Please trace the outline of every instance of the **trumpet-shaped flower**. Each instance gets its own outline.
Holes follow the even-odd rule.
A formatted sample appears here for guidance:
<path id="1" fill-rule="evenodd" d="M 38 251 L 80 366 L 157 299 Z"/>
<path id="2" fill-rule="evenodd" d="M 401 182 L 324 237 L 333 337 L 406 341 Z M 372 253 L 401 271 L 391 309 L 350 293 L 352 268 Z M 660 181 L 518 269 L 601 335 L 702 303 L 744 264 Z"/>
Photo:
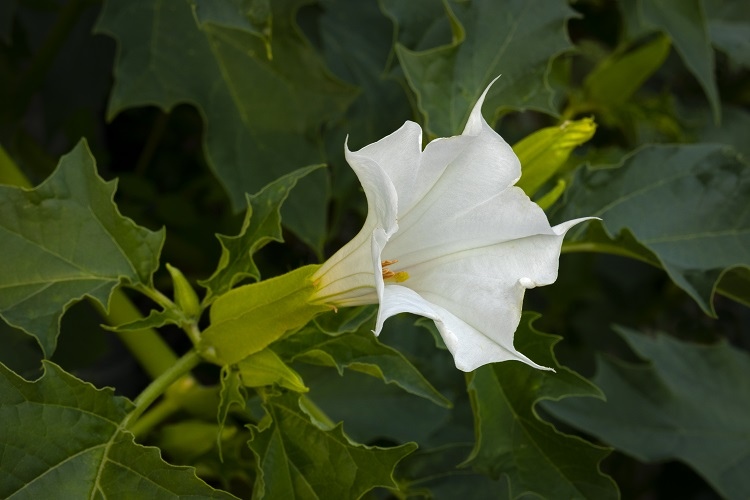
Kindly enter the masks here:
<path id="1" fill-rule="evenodd" d="M 466 372 L 491 362 L 517 360 L 544 369 L 513 348 L 513 336 L 520 320 L 524 290 L 556 281 L 562 240 L 567 230 L 584 219 L 573 220 L 551 227 L 543 211 L 514 185 L 521 175 L 521 166 L 511 147 L 482 119 L 481 108 L 489 87 L 477 102 L 461 135 L 433 140 L 422 151 L 422 131 L 418 124 L 409 121 L 390 135 L 353 153 L 345 145 L 345 157 L 362 184 L 368 203 L 368 215 L 361 231 L 320 267 L 313 277 L 316 288 L 314 301 L 337 307 L 379 303 L 375 334 L 379 334 L 386 319 L 401 312 L 418 314 L 434 321 L 458 368 Z"/>

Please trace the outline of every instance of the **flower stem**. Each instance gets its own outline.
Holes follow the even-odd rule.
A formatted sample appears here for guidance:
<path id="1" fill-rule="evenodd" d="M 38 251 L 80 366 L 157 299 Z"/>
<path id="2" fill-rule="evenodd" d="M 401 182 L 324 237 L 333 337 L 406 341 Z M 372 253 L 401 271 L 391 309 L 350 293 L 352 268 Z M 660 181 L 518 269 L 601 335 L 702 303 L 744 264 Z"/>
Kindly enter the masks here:
<path id="1" fill-rule="evenodd" d="M 136 439 L 143 438 L 149 431 L 176 412 L 181 409 L 180 405 L 176 403 L 174 399 L 167 397 L 156 404 L 139 418 L 129 425 L 129 430 L 135 435 Z"/>
<path id="2" fill-rule="evenodd" d="M 201 357 L 195 350 L 191 350 L 177 361 L 150 384 L 135 400 L 135 408 L 125 419 L 121 425 L 124 428 L 128 428 L 132 425 L 131 422 L 135 422 L 157 398 L 164 394 L 171 385 L 191 370 L 201 362 Z"/>

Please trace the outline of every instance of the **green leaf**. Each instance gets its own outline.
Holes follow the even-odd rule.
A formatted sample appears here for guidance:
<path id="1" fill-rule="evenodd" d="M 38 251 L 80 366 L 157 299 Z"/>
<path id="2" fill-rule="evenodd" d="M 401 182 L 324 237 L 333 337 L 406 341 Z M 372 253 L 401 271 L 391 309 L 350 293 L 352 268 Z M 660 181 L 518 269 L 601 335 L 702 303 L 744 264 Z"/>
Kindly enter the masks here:
<path id="1" fill-rule="evenodd" d="M 715 121 L 719 122 L 721 115 L 721 105 L 714 73 L 714 57 L 709 34 L 708 26 L 701 0 L 621 0 L 621 4 L 629 30 L 634 35 L 658 29 L 670 36 L 675 48 L 690 72 L 695 76 L 705 93 L 713 111 Z"/>
<path id="2" fill-rule="evenodd" d="M 453 30 L 458 27 L 451 24 L 455 19 L 445 3 L 432 0 L 411 0 L 407 2 L 399 0 L 379 0 L 380 7 L 386 15 L 392 20 L 396 33 L 396 40 L 404 47 L 414 51 L 422 51 L 450 43 L 454 35 Z"/>
<path id="3" fill-rule="evenodd" d="M 320 330 L 314 324 L 285 339 L 273 348 L 286 359 L 324 366 L 334 367 L 341 375 L 345 369 L 355 370 L 380 379 L 389 384 L 395 384 L 408 392 L 430 400 L 440 406 L 451 407 L 450 401 L 437 391 L 411 363 L 398 351 L 379 342 L 376 336 L 372 333 L 373 324 L 370 320 L 357 331 L 338 334 L 329 334 Z"/>
<path id="4" fill-rule="evenodd" d="M 741 499 L 750 497 L 750 483 L 745 465 L 750 462 L 750 426 L 747 413 L 750 402 L 750 356 L 723 342 L 708 347 L 679 341 L 663 334 L 647 336 L 619 326 L 617 331 L 645 364 L 632 364 L 601 356 L 597 360 L 598 370 L 594 380 L 607 396 L 606 401 L 572 399 L 545 405 L 555 416 L 599 438 L 620 450 L 646 462 L 659 462 L 672 459 L 681 460 L 695 469 L 724 497 Z"/>
<path id="5" fill-rule="evenodd" d="M 235 364 L 247 356 L 260 351 L 289 332 L 298 330 L 319 314 L 331 309 L 327 306 L 311 304 L 310 300 L 315 291 L 311 278 L 320 265 L 309 265 L 297 269 L 281 276 L 233 289 L 216 299 L 211 308 L 211 324 L 202 334 L 198 347 L 205 358 L 221 365 Z"/>
<path id="6" fill-rule="evenodd" d="M 531 324 L 536 315 L 524 312 L 515 340 L 517 349 L 543 365 L 554 367 L 557 373 L 538 370 L 518 362 L 495 363 L 481 367 L 468 376 L 468 387 L 474 412 L 476 441 L 473 451 L 465 463 L 494 478 L 507 474 L 511 499 L 531 494 L 543 498 L 619 498 L 617 487 L 611 479 L 600 472 L 598 463 L 608 454 L 607 450 L 593 445 L 579 438 L 560 433 L 550 424 L 539 418 L 534 407 L 539 401 L 549 399 L 555 400 L 572 396 L 602 397 L 601 392 L 592 384 L 574 372 L 558 364 L 552 352 L 552 347 L 558 338 L 535 331 Z"/>
<path id="7" fill-rule="evenodd" d="M 630 231 L 637 242 L 656 258 L 674 282 L 694 299 L 707 314 L 714 315 L 712 298 L 722 274 L 737 267 L 750 268 L 750 213 L 747 209 L 747 201 L 750 197 L 750 169 L 732 148 L 711 144 L 647 146 L 626 157 L 618 168 L 587 169 L 579 171 L 566 196 L 567 202 L 556 218 L 562 220 L 583 216 L 600 216 L 608 238 L 616 238 L 625 230 Z M 587 241 L 596 241 L 598 237 L 589 238 L 588 231 L 596 231 L 594 223 L 587 228 L 574 228 L 570 233 L 571 244 L 567 250 L 573 250 L 579 242 L 584 247 Z M 750 287 L 741 295 L 750 300 Z"/>
<path id="8" fill-rule="evenodd" d="M 219 404 L 217 410 L 218 432 L 214 435 L 214 439 L 219 447 L 219 453 L 221 453 L 221 434 L 224 430 L 229 414 L 233 407 L 237 407 L 240 410 L 244 410 L 246 406 L 246 396 L 240 376 L 239 370 L 232 366 L 223 366 L 221 373 L 221 389 L 219 395 Z"/>
<path id="9" fill-rule="evenodd" d="M 750 6 L 743 0 L 707 0 L 703 2 L 706 12 L 711 40 L 716 47 L 726 53 L 732 62 L 743 68 L 750 68 Z"/>
<path id="10" fill-rule="evenodd" d="M 608 107 L 626 104 L 631 97 L 643 84 L 664 62 L 670 51 L 671 43 L 668 36 L 659 35 L 652 40 L 631 50 L 624 53 L 616 52 L 605 58 L 589 73 L 584 81 L 584 90 L 588 98 L 601 105 Z"/>
<path id="11" fill-rule="evenodd" d="M 244 208 L 246 192 L 254 192 L 299 166 L 322 162 L 320 131 L 324 125 L 339 117 L 354 97 L 353 89 L 332 78 L 318 55 L 300 33 L 295 21 L 296 12 L 307 0 L 281 0 L 269 2 L 272 38 L 263 24 L 268 17 L 256 12 L 255 21 L 232 0 L 189 2 L 183 0 L 155 3 L 150 0 L 137 0 L 129 2 L 106 1 L 96 30 L 118 39 L 120 48 L 115 67 L 115 83 L 110 99 L 108 115 L 110 119 L 125 108 L 156 104 L 167 111 L 179 103 L 190 103 L 197 107 L 206 121 L 205 151 L 209 163 L 229 194 L 235 209 Z M 283 210 L 285 224 L 320 253 L 324 233 L 327 195 L 326 175 L 322 173 L 304 180 L 305 185 Z"/>
<path id="12" fill-rule="evenodd" d="M 516 0 L 505 2 L 490 0 L 479 0 L 471 2 L 448 2 L 454 28 L 454 41 L 448 45 L 420 52 L 414 52 L 398 44 L 396 50 L 408 82 L 417 95 L 419 108 L 424 113 L 426 130 L 432 135 L 442 137 L 460 133 L 474 105 L 489 83 L 499 75 L 503 76 L 494 84 L 485 104 L 486 115 L 491 116 L 500 108 L 523 109 L 535 109 L 551 113 L 557 112 L 551 101 L 553 94 L 547 82 L 548 67 L 554 57 L 571 48 L 566 32 L 566 22 L 574 15 L 567 2 L 559 0 Z"/>
<path id="13" fill-rule="evenodd" d="M 156 270 L 164 236 L 163 231 L 153 232 L 137 226 L 133 221 L 121 215 L 113 201 L 116 183 L 103 181 L 97 174 L 95 163 L 86 143 L 82 141 L 69 153 L 61 158 L 58 167 L 48 179 L 33 190 L 0 185 L 0 239 L 3 243 L 3 257 L 0 261 L 0 289 L 0 315 L 10 324 L 26 331 L 36 338 L 48 358 L 55 350 L 60 319 L 69 306 L 87 295 L 107 309 L 111 292 L 124 281 L 134 285 L 151 286 L 152 273 Z"/>
<path id="14" fill-rule="evenodd" d="M 290 390 L 297 392 L 308 392 L 308 390 L 299 374 L 285 364 L 273 350 L 265 349 L 241 360 L 237 365 L 241 382 L 246 387 L 260 387 L 275 384 Z"/>
<path id="15" fill-rule="evenodd" d="M 159 328 L 169 324 L 176 325 L 181 325 L 186 319 L 180 312 L 174 309 L 167 309 L 160 311 L 152 310 L 146 318 L 143 318 L 119 325 L 112 326 L 104 324 L 101 325 L 104 329 L 116 332 L 132 332 L 149 328 Z"/>
<path id="16" fill-rule="evenodd" d="M 574 149 L 593 137 L 597 126 L 591 118 L 584 118 L 576 121 L 566 121 L 558 126 L 543 128 L 529 135 L 514 145 L 513 149 L 522 164 L 522 176 L 516 185 L 525 191 L 528 196 L 533 197 L 542 185 L 554 176 L 560 168 L 562 168 Z"/>
<path id="17" fill-rule="evenodd" d="M 368 491 L 376 487 L 397 488 L 393 478 L 393 470 L 398 462 L 416 449 L 416 444 L 410 443 L 391 448 L 370 447 L 353 443 L 345 436 L 341 423 L 330 430 L 323 430 L 311 422 L 310 417 L 300 409 L 299 398 L 291 393 L 281 397 L 274 397 L 264 405 L 272 421 L 262 428 L 251 427 L 253 437 L 249 444 L 257 459 L 257 479 L 253 498 L 303 498 L 316 499 L 359 498 Z"/>
<path id="18" fill-rule="evenodd" d="M 0 364 L 0 437 L 4 449 L 0 463 L 0 495 L 4 498 L 100 498 L 121 496 L 126 491 L 144 498 L 162 498 L 166 494 L 174 496 L 199 496 L 203 498 L 235 498 L 227 493 L 212 489 L 195 476 L 194 468 L 170 466 L 160 458 L 159 449 L 137 445 L 131 433 L 122 430 L 122 422 L 134 406 L 126 398 L 114 396 L 112 389 L 99 390 L 65 372 L 52 362 L 44 361 L 44 375 L 38 381 L 28 382 Z"/>
<path id="19" fill-rule="evenodd" d="M 250 278 L 256 281 L 260 279 L 260 273 L 253 259 L 254 254 L 271 241 L 283 242 L 280 209 L 291 191 L 300 179 L 322 166 L 318 165 L 299 169 L 284 176 L 271 183 L 254 195 L 246 195 L 247 210 L 240 233 L 236 236 L 217 235 L 222 247 L 222 253 L 216 270 L 208 279 L 200 282 L 208 291 L 204 303 L 209 303 L 216 297 L 228 291 L 244 278 Z"/>

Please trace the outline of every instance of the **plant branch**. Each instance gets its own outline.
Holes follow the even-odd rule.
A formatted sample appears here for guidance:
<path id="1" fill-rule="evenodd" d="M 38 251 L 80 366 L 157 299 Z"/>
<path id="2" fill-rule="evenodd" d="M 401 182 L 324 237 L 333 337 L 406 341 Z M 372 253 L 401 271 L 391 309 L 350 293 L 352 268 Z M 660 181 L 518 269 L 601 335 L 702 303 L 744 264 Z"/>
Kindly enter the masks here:
<path id="1" fill-rule="evenodd" d="M 150 405 L 170 388 L 170 386 L 200 363 L 202 359 L 195 350 L 191 350 L 182 357 L 167 370 L 151 383 L 135 400 L 135 409 L 126 417 L 121 426 L 125 428 L 129 427 Z"/>

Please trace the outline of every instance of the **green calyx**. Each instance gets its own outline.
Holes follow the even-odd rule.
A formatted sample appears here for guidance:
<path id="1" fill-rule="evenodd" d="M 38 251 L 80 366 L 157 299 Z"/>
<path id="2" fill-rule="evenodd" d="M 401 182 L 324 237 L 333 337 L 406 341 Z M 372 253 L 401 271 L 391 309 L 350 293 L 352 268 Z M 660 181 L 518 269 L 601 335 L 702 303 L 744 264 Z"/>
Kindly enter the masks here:
<path id="1" fill-rule="evenodd" d="M 198 348 L 204 358 L 219 365 L 234 364 L 252 354 L 259 352 L 281 337 L 302 327 L 319 314 L 330 310 L 329 306 L 311 304 L 310 299 L 316 290 L 311 278 L 320 265 L 309 265 L 270 279 L 236 288 L 220 296 L 212 305 L 210 314 L 211 324 L 203 333 Z"/>

